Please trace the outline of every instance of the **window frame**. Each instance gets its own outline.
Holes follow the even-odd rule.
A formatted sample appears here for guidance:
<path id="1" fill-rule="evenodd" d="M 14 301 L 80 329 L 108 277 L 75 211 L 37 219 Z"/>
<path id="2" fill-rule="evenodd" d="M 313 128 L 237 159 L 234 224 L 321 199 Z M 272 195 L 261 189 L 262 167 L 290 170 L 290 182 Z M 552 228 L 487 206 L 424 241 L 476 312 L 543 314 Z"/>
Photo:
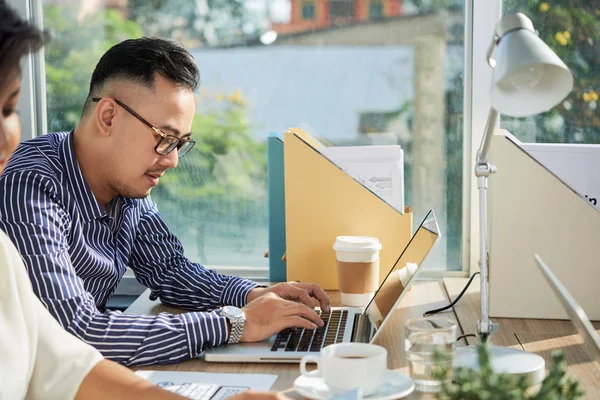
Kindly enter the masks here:
<path id="1" fill-rule="evenodd" d="M 465 215 L 469 215 L 469 221 L 463 220 L 463 227 L 468 226 L 469 243 L 462 248 L 469 251 L 463 254 L 463 270 L 473 273 L 480 270 L 478 263 L 480 258 L 479 239 L 479 195 L 477 187 L 477 181 L 474 177 L 474 164 L 478 147 L 482 139 L 491 105 L 490 94 L 490 89 L 492 85 L 492 70 L 487 62 L 487 52 L 493 37 L 496 25 L 502 15 L 502 0 L 493 0 L 477 1 L 471 0 L 470 24 L 464 24 L 472 26 L 472 32 L 465 32 L 465 48 L 467 48 L 467 41 L 469 41 L 471 59 L 465 63 L 465 111 L 469 111 L 470 115 L 465 115 L 465 142 L 470 142 L 465 148 L 465 153 L 466 169 L 464 173 L 465 184 L 463 200 Z M 469 68 L 470 76 L 467 80 L 467 68 Z M 494 184 L 492 176 L 489 183 Z M 468 99 L 471 104 L 466 104 Z M 470 203 L 465 205 L 466 200 Z"/>
<path id="2" fill-rule="evenodd" d="M 46 102 L 45 63 L 44 48 L 34 54 L 28 54 L 21 59 L 21 92 L 18 107 L 21 118 L 22 141 L 28 140 L 36 137 L 37 132 L 47 132 Z M 41 0 L 8 0 L 7 4 L 20 13 L 22 17 L 26 19 L 43 30 L 43 23 L 42 4 Z"/>
<path id="3" fill-rule="evenodd" d="M 488 46 L 493 36 L 494 28 L 501 15 L 502 0 L 486 0 L 482 1 L 466 0 L 464 6 L 465 15 L 464 56 L 464 91 L 463 198 L 462 262 L 461 269 L 457 271 L 424 271 L 422 277 L 433 278 L 455 276 L 464 276 L 479 269 L 477 264 L 479 259 L 479 244 L 478 194 L 473 172 L 475 155 L 481 139 L 490 105 L 489 90 L 491 84 L 492 72 L 485 60 Z M 36 54 L 25 57 L 23 61 L 22 92 L 20 107 L 24 134 L 22 140 L 30 139 L 40 132 L 47 133 L 46 116 L 46 91 L 43 49 Z M 43 29 L 42 0 L 8 0 L 8 4 L 12 6 L 39 27 Z M 217 268 L 218 272 L 237 274 L 244 276 L 250 275 L 259 280 L 267 280 L 269 267 L 252 269 L 230 268 Z"/>

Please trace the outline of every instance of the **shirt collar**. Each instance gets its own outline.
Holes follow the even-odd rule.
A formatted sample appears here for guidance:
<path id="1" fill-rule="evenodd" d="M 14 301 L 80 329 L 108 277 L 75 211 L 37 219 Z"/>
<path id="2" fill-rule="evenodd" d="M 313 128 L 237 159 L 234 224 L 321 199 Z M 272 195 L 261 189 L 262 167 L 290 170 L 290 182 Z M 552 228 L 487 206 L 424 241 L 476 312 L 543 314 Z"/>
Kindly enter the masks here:
<path id="1" fill-rule="evenodd" d="M 104 209 L 96 199 L 83 176 L 75 155 L 72 139 L 74 131 L 71 131 L 63 140 L 59 148 L 59 156 L 66 171 L 67 184 L 75 199 L 82 217 L 89 221 L 101 218 L 107 215 Z"/>

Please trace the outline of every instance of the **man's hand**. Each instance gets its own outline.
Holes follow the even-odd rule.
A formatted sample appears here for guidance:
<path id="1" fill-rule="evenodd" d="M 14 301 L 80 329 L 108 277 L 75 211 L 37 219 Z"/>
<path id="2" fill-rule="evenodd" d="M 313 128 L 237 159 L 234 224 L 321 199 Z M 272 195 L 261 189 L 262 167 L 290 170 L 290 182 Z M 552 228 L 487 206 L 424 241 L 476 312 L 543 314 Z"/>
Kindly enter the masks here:
<path id="1" fill-rule="evenodd" d="M 267 293 L 250 302 L 242 309 L 246 315 L 246 320 L 241 339 L 241 342 L 254 342 L 263 340 L 287 328 L 293 328 L 298 327 L 313 330 L 324 325 L 323 322 L 314 310 L 301 303 L 291 301 L 283 299 L 272 293 Z"/>
<path id="2" fill-rule="evenodd" d="M 260 392 L 249 390 L 229 398 L 232 400 L 291 400 L 284 395 L 280 393 L 274 392 Z"/>
<path id="3" fill-rule="evenodd" d="M 291 282 L 284 283 L 280 283 L 267 288 L 256 288 L 250 291 L 247 297 L 247 303 L 267 293 L 273 293 L 284 299 L 295 301 L 300 301 L 308 307 L 313 308 L 314 306 L 311 297 L 319 301 L 321 309 L 326 312 L 330 312 L 330 299 L 321 287 L 318 284 Z"/>

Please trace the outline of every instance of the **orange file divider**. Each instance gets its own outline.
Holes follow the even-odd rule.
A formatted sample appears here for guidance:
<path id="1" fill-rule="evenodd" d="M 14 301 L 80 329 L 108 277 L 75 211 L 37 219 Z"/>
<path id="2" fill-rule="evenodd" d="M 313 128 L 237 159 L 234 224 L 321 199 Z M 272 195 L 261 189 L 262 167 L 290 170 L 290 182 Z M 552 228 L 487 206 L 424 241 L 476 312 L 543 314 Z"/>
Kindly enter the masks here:
<path id="1" fill-rule="evenodd" d="M 380 282 L 384 279 L 408 242 L 412 234 L 412 210 L 407 206 L 404 214 L 401 213 L 341 169 L 318 151 L 323 145 L 300 129 L 293 128 L 287 131 L 284 136 L 284 154 L 287 280 L 317 283 L 327 290 L 337 290 L 338 286 L 334 251 L 332 247 L 337 236 L 342 235 L 372 236 L 378 238 L 383 247 L 380 253 Z"/>

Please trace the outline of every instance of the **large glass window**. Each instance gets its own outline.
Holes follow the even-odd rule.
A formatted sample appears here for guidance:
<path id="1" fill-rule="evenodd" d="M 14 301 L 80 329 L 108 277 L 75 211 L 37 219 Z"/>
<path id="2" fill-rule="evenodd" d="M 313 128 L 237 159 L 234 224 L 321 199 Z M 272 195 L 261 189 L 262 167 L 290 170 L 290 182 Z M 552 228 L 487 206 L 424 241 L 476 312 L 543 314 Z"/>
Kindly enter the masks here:
<path id="1" fill-rule="evenodd" d="M 210 267 L 263 268 L 269 264 L 263 255 L 267 247 L 266 138 L 270 132 L 282 133 L 289 127 L 302 127 L 322 140 L 337 145 L 400 144 L 405 151 L 405 203 L 413 207 L 416 226 L 431 207 L 438 215 L 444 239 L 429 263 L 430 268 L 454 270 L 462 269 L 463 70 L 464 46 L 462 34 L 465 20 L 463 2 L 420 2 L 384 1 L 385 17 L 374 11 L 370 19 L 369 0 L 324 0 L 320 11 L 331 13 L 307 25 L 303 21 L 305 0 L 266 0 L 211 2 L 200 0 L 108 0 L 100 3 L 81 0 L 43 0 L 45 25 L 54 38 L 46 48 L 48 124 L 50 130 L 71 130 L 78 120 L 95 63 L 110 46 L 124 39 L 147 35 L 174 39 L 188 47 L 198 62 L 202 80 L 193 128 L 196 146 L 175 171 L 169 171 L 151 194 L 168 224 L 184 244 L 187 256 Z M 269 29 L 278 33 L 275 42 L 260 40 Z"/>
<path id="2" fill-rule="evenodd" d="M 574 76 L 574 89 L 564 101 L 548 112 L 527 118 L 519 118 L 501 117 L 501 125 L 524 142 L 583 143 L 600 143 L 600 114 L 598 109 L 600 92 L 600 8 L 597 1 L 564 0 L 556 1 L 519 0 L 503 0 L 503 13 L 522 12 L 531 19 L 542 40 L 549 45 L 571 70 Z"/>

